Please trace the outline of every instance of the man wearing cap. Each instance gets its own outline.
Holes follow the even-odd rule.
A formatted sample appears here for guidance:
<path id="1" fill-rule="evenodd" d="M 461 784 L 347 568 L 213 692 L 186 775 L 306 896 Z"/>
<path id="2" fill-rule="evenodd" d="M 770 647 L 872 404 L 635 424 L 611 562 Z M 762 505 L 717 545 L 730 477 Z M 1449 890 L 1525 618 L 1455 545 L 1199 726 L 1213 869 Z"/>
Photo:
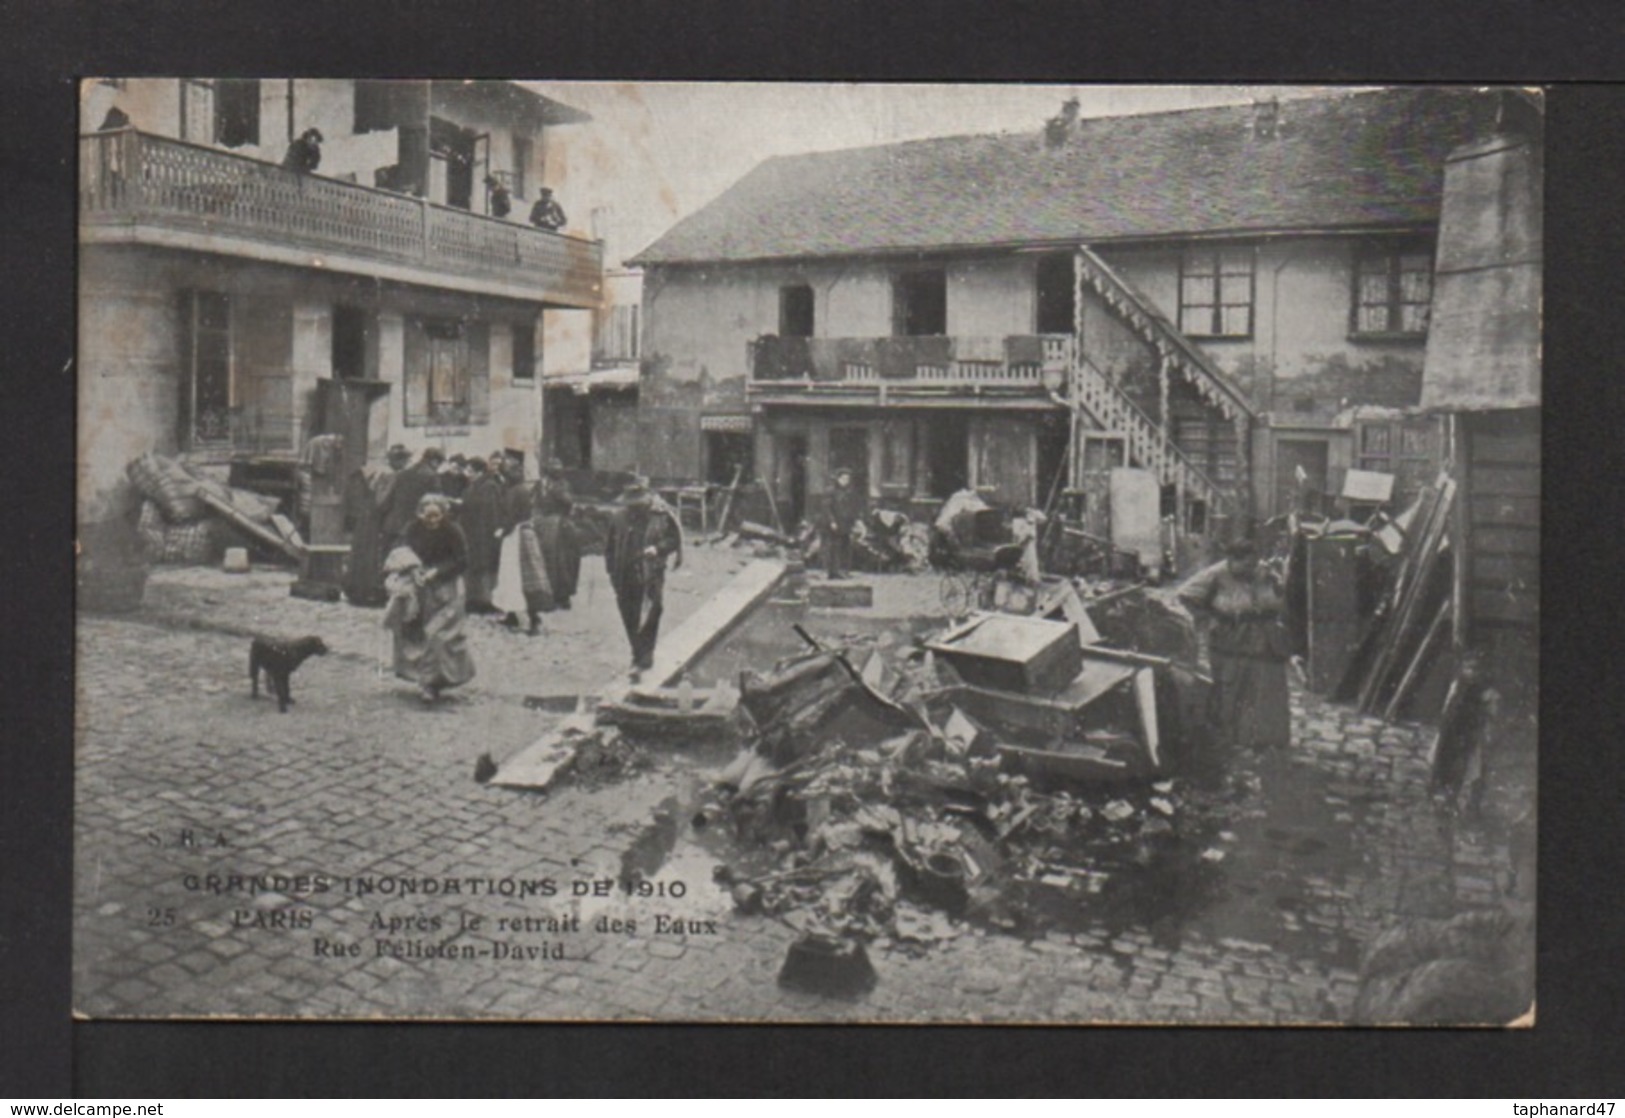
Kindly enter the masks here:
<path id="1" fill-rule="evenodd" d="M 652 667 L 663 603 L 663 589 L 667 558 L 676 556 L 675 565 L 681 565 L 681 531 L 672 513 L 664 504 L 657 506 L 653 495 L 644 483 L 634 481 L 622 494 L 621 507 L 614 512 L 604 546 L 605 563 L 632 650 L 633 676 Z"/>
<path id="2" fill-rule="evenodd" d="M 827 498 L 823 537 L 823 547 L 827 578 L 832 580 L 848 578 L 851 561 L 851 543 L 854 526 L 863 513 L 863 496 L 853 485 L 853 471 L 845 466 L 835 470 L 835 483 Z"/>
<path id="3" fill-rule="evenodd" d="M 444 452 L 438 447 L 430 446 L 425 449 L 415 465 L 399 473 L 384 510 L 383 529 L 387 547 L 395 545 L 409 526 L 416 521 L 419 503 L 425 495 L 440 493 L 439 469 L 445 458 Z"/>

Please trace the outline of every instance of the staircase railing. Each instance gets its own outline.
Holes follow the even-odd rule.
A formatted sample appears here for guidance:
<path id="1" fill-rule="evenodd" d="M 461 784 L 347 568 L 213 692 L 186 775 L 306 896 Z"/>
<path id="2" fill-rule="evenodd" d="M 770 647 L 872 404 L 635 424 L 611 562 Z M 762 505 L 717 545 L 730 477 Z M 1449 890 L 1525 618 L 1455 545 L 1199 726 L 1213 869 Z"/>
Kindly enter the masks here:
<path id="1" fill-rule="evenodd" d="M 1073 370 L 1073 389 L 1077 403 L 1105 429 L 1124 436 L 1130 459 L 1155 473 L 1162 485 L 1174 484 L 1189 496 L 1215 506 L 1228 503 L 1224 492 L 1217 483 L 1187 457 L 1157 423 L 1148 415 L 1102 371 L 1084 356 L 1079 355 Z"/>

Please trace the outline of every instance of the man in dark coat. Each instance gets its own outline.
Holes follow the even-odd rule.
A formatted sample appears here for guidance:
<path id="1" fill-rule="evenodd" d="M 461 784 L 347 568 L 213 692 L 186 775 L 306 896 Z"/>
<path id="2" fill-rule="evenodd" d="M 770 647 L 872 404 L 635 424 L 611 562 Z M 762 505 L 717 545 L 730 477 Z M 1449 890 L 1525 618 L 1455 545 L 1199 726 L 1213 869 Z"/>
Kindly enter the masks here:
<path id="1" fill-rule="evenodd" d="M 419 503 L 426 494 L 440 493 L 439 469 L 446 456 L 440 448 L 431 446 L 423 451 L 417 463 L 398 475 L 383 512 L 383 528 L 386 549 L 398 543 L 405 530 L 416 521 Z"/>
<path id="2" fill-rule="evenodd" d="M 383 578 L 382 566 L 389 540 L 384 537 L 382 526 L 383 513 L 389 504 L 394 485 L 411 457 L 404 446 L 397 444 L 387 452 L 385 467 L 374 463 L 360 466 L 347 481 L 343 496 L 343 506 L 346 530 L 350 532 L 350 549 L 344 586 L 345 593 L 352 604 L 360 606 L 383 606 L 387 598 Z"/>
<path id="3" fill-rule="evenodd" d="M 465 577 L 467 607 L 468 613 L 488 613 L 494 609 L 491 600 L 500 560 L 504 490 L 502 481 L 489 470 L 486 461 L 475 457 L 469 462 L 476 474 L 465 493 L 460 514 L 460 524 L 467 540 L 468 566 Z"/>
<path id="4" fill-rule="evenodd" d="M 836 470 L 834 486 L 828 495 L 824 528 L 823 546 L 827 576 L 830 580 L 849 578 L 851 560 L 852 532 L 863 511 L 863 496 L 853 485 L 853 470 L 843 467 Z"/>
<path id="5" fill-rule="evenodd" d="M 663 506 L 657 508 L 648 487 L 634 482 L 622 493 L 622 505 L 613 515 L 606 538 L 604 552 L 606 571 L 613 587 L 627 636 L 631 645 L 634 677 L 652 667 L 663 605 L 664 576 L 668 557 L 676 556 L 676 564 L 681 564 L 681 532 L 671 512 Z"/>
<path id="6" fill-rule="evenodd" d="M 551 188 L 542 187 L 530 214 L 530 223 L 539 228 L 550 231 L 557 231 L 566 224 L 567 218 L 562 208 L 554 198 Z"/>
<path id="7" fill-rule="evenodd" d="M 309 128 L 290 144 L 282 164 L 283 168 L 305 174 L 314 173 L 320 165 L 322 154 L 321 148 L 324 138 L 319 129 Z"/>

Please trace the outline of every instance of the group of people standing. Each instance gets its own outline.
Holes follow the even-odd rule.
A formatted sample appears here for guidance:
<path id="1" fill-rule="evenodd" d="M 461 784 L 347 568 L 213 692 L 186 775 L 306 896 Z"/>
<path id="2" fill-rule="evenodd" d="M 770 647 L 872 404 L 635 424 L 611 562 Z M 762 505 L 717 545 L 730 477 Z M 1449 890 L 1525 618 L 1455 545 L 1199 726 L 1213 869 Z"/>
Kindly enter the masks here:
<path id="1" fill-rule="evenodd" d="M 579 584 L 583 542 L 572 519 L 573 498 L 558 462 L 550 463 L 539 482 L 525 482 L 519 458 L 503 452 L 449 464 L 440 448 L 427 448 L 413 465 L 404 446 L 390 449 L 383 466 L 365 465 L 351 477 L 345 496 L 346 522 L 352 541 L 345 593 L 355 605 L 386 606 L 385 623 L 393 632 L 395 675 L 416 684 L 424 702 L 435 703 L 443 691 L 473 679 L 474 665 L 468 652 L 465 625 L 468 614 L 496 616 L 513 629 L 540 634 L 542 613 L 570 609 Z M 683 536 L 675 512 L 639 481 L 626 487 L 603 540 L 606 570 L 630 645 L 633 676 L 652 667 L 662 614 L 666 566 L 682 564 Z"/>
<path id="2" fill-rule="evenodd" d="M 432 703 L 443 690 L 471 680 L 475 669 L 467 650 L 464 624 L 469 613 L 497 615 L 516 629 L 528 618 L 530 634 L 540 633 L 540 614 L 569 607 L 578 583 L 581 551 L 571 520 L 572 497 L 556 463 L 550 465 L 540 482 L 525 483 L 519 457 L 499 451 L 486 458 L 448 460 L 438 447 L 425 448 L 415 464 L 405 447 L 398 445 L 389 450 L 384 465 L 363 465 L 349 480 L 345 494 L 345 517 L 352 543 L 344 590 L 352 604 L 387 607 L 385 621 L 395 634 L 395 674 L 418 684 L 421 697 Z"/>

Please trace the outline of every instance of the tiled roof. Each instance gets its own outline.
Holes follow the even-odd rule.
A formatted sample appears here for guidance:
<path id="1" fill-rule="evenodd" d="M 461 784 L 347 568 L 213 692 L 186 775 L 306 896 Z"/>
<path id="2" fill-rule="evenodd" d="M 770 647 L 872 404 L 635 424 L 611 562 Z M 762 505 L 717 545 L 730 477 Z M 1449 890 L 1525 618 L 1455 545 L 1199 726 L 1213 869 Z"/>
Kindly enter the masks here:
<path id="1" fill-rule="evenodd" d="M 706 207 L 684 219 L 632 261 L 637 264 L 745 260 L 1258 231 L 1430 223 L 1438 216 L 1443 157 L 1484 123 L 1481 99 L 1463 89 L 1412 88 L 1280 101 L 1272 133 L 1254 105 L 1079 120 L 1060 147 L 1047 147 L 1042 131 L 964 136 L 767 159 Z"/>

